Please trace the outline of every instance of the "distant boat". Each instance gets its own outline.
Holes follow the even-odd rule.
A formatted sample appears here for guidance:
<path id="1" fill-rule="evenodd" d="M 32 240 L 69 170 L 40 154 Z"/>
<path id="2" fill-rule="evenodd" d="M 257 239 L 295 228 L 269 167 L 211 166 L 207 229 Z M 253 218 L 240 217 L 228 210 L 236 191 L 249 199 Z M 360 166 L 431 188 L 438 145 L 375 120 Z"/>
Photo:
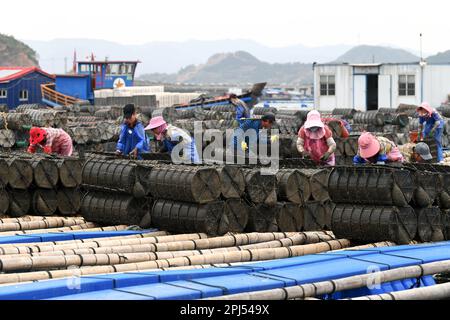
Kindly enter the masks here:
<path id="1" fill-rule="evenodd" d="M 309 110 L 314 108 L 314 99 L 306 98 L 302 99 L 284 100 L 265 100 L 260 102 L 255 106 L 260 107 L 273 107 L 280 110 Z"/>

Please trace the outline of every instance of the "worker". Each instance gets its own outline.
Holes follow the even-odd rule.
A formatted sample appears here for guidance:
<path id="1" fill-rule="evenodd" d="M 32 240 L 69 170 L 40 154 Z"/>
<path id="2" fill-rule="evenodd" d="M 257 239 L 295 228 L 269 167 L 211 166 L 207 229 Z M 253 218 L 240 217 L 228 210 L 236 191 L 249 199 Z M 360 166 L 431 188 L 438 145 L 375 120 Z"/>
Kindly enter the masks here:
<path id="1" fill-rule="evenodd" d="M 162 152 L 167 152 L 171 154 L 173 159 L 172 152 L 176 146 L 180 144 L 182 151 L 182 163 L 197 164 L 201 163 L 200 159 L 195 142 L 195 139 L 182 129 L 167 123 L 160 115 L 151 119 L 148 126 L 145 129 L 145 131 L 152 131 L 158 141 L 162 141 L 164 147 Z"/>
<path id="2" fill-rule="evenodd" d="M 417 112 L 419 115 L 419 140 L 422 141 L 426 138 L 430 138 L 434 139 L 437 145 L 437 162 L 443 162 L 443 156 L 442 137 L 444 125 L 444 121 L 441 115 L 426 102 L 423 102 L 421 106 L 417 108 Z"/>
<path id="3" fill-rule="evenodd" d="M 420 142 L 413 147 L 412 158 L 413 161 L 417 163 L 432 163 L 433 158 L 431 154 L 429 146 L 426 143 Z"/>
<path id="4" fill-rule="evenodd" d="M 230 94 L 229 99 L 230 99 L 230 103 L 234 105 L 236 109 L 236 120 L 240 123 L 241 123 L 241 119 L 246 118 L 250 118 L 250 111 L 248 107 L 245 102 L 239 99 L 236 94 Z"/>
<path id="5" fill-rule="evenodd" d="M 363 164 L 367 163 L 378 164 L 385 164 L 388 162 L 397 162 L 402 163 L 404 160 L 403 156 L 398 148 L 395 143 L 384 137 L 378 137 L 368 132 L 365 132 L 359 137 L 358 142 L 358 153 L 353 160 L 354 164 Z"/>
<path id="6" fill-rule="evenodd" d="M 142 159 L 142 153 L 148 153 L 150 150 L 148 139 L 145 133 L 143 124 L 138 120 L 134 104 L 127 104 L 123 109 L 124 121 L 121 126 L 121 130 L 118 142 L 116 148 L 116 154 L 121 155 L 130 155 L 138 159 Z"/>
<path id="7" fill-rule="evenodd" d="M 43 149 L 44 153 L 49 154 L 55 153 L 61 156 L 71 156 L 73 152 L 73 145 L 72 140 L 68 133 L 62 129 L 58 128 L 48 128 L 32 127 L 30 130 L 30 139 L 29 137 L 30 144 L 28 148 L 28 153 L 35 153 L 38 146 Z"/>
<path id="8" fill-rule="evenodd" d="M 336 149 L 336 143 L 333 137 L 332 132 L 329 127 L 322 122 L 320 113 L 315 110 L 308 112 L 306 123 L 300 128 L 298 134 L 297 145 L 297 149 L 300 154 L 306 158 L 310 158 L 317 164 L 322 164 L 331 166 L 335 166 L 335 157 L 334 153 Z"/>
<path id="9" fill-rule="evenodd" d="M 242 151 L 246 152 L 251 144 L 257 146 L 257 143 L 262 142 L 267 144 L 274 143 L 279 140 L 278 135 L 271 135 L 270 132 L 264 136 L 259 132 L 263 129 L 270 130 L 273 126 L 276 120 L 274 113 L 267 113 L 259 119 L 243 119 L 238 128 L 235 130 L 232 143 L 233 143 L 234 148 L 240 147 Z M 254 130 L 254 134 L 247 135 L 249 130 Z"/>

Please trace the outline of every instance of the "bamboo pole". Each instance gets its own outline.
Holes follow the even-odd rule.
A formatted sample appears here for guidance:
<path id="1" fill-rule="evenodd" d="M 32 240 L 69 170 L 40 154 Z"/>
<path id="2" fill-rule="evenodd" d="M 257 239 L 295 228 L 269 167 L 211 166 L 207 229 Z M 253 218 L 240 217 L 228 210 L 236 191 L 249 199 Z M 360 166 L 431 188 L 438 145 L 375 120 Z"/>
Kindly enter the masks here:
<path id="1" fill-rule="evenodd" d="M 249 249 L 276 248 L 281 247 L 289 247 L 295 245 L 309 244 L 334 240 L 332 236 L 325 234 L 310 232 L 308 233 L 300 233 L 294 236 L 282 239 L 254 244 L 247 245 L 198 250 L 188 250 L 184 247 L 180 245 L 176 245 L 178 251 L 164 250 L 160 250 L 161 246 L 157 243 L 153 243 L 138 245 L 134 245 L 107 247 L 75 249 L 41 252 L 36 252 L 17 254 L 4 255 L 0 256 L 0 263 L 4 259 L 8 259 L 34 257 L 83 255 L 83 261 L 85 261 L 85 257 L 90 255 L 111 254 L 121 254 L 144 253 L 154 252 L 157 253 L 149 258 L 145 258 L 144 261 L 149 260 L 157 260 L 183 256 L 224 252 L 228 252 Z M 182 242 L 190 246 L 192 241 Z M 172 252 L 165 255 L 162 252 Z M 131 263 L 131 256 L 129 256 L 130 261 Z M 166 249 L 166 246 L 161 249 Z"/>
<path id="2" fill-rule="evenodd" d="M 59 221 L 61 220 L 76 219 L 81 221 L 81 223 L 86 223 L 85 219 L 82 217 L 69 217 L 71 218 L 65 217 L 44 216 L 25 216 L 18 218 L 2 217 L 0 220 L 0 224 L 9 223 L 19 223 L 33 221 L 50 221 L 55 220 Z"/>
<path id="3" fill-rule="evenodd" d="M 335 250 L 337 251 L 341 251 L 348 250 L 353 251 L 369 249 L 373 248 L 388 247 L 397 246 L 397 244 L 393 242 L 377 242 L 379 243 L 374 243 L 365 245 L 357 246 L 340 250 Z"/>
<path id="4" fill-rule="evenodd" d="M 208 236 L 204 234 L 165 235 L 167 232 L 156 232 L 149 234 L 140 234 L 122 237 L 98 238 L 55 242 L 20 244 L 10 244 L 0 245 L 0 255 L 14 254 L 18 254 L 36 252 L 43 252 L 59 250 L 89 248 L 95 248 L 103 246 L 113 246 L 126 245 L 134 242 L 133 240 L 140 240 L 144 243 L 162 243 L 176 241 L 202 239 Z M 141 244 L 140 241 L 137 241 L 137 244 Z"/>
<path id="5" fill-rule="evenodd" d="M 8 236 L 23 235 L 47 233 L 62 232 L 81 231 L 85 232 L 98 231 L 102 231 L 95 223 L 91 223 L 89 222 L 87 223 L 78 225 L 74 225 L 69 227 L 49 228 L 39 229 L 26 230 L 22 231 L 16 231 L 2 232 L 1 231 L 0 236 Z"/>
<path id="6" fill-rule="evenodd" d="M 438 284 L 433 286 L 417 288 L 413 289 L 388 293 L 390 294 L 385 294 L 366 296 L 350 299 L 348 300 L 446 300 L 450 298 L 450 283 L 446 283 L 442 284 Z"/>
<path id="7" fill-rule="evenodd" d="M 379 284 L 406 279 L 412 279 L 444 272 L 450 271 L 450 260 L 445 260 L 426 264 L 400 268 L 379 272 L 360 275 L 339 279 L 332 280 L 289 287 L 281 289 L 268 290 L 231 295 L 221 297 L 211 298 L 217 300 L 274 300 L 301 299 L 350 290 L 366 287 L 369 285 Z M 378 296 L 369 296 L 373 298 Z"/>
<path id="8" fill-rule="evenodd" d="M 70 277 L 74 275 L 83 275 L 106 274 L 121 272 L 128 272 L 167 267 L 181 267 L 185 266 L 237 262 L 262 261 L 294 257 L 330 251 L 350 246 L 350 240 L 334 240 L 315 244 L 303 245 L 286 248 L 252 249 L 226 253 L 201 255 L 160 260 L 102 266 L 84 267 L 74 270 L 55 270 L 47 271 L 22 273 L 0 274 L 0 284 L 9 283 L 18 283 L 26 281 L 32 281 Z M 28 264 L 23 267 L 31 268 L 30 260 L 26 260 L 22 262 Z M 75 257 L 72 262 L 77 262 Z M 64 257 L 55 257 L 59 259 Z"/>
<path id="9" fill-rule="evenodd" d="M 0 223 L 0 236 L 3 232 L 14 231 L 20 231 L 40 229 L 47 229 L 63 227 L 69 227 L 73 226 L 86 224 L 87 222 L 83 219 L 65 218 L 67 219 L 51 219 L 39 220 L 23 221 L 4 223 Z"/>
<path id="10" fill-rule="evenodd" d="M 71 241 L 71 243 L 59 242 L 55 244 L 33 244 L 25 246 L 19 245 L 11 247 L 0 246 L 0 252 L 4 254 L 17 254 L 22 253 L 58 251 L 65 250 L 86 249 L 106 247 L 111 247 L 134 246 L 150 244 L 154 246 L 148 247 L 149 251 L 167 251 L 196 250 L 238 246 L 282 239 L 296 234 L 294 233 L 266 233 L 262 234 L 255 233 L 251 234 L 232 235 L 221 237 L 209 238 L 204 234 L 194 234 L 167 236 L 158 238 L 152 237 L 139 237 L 127 238 L 97 239 L 94 241 Z"/>

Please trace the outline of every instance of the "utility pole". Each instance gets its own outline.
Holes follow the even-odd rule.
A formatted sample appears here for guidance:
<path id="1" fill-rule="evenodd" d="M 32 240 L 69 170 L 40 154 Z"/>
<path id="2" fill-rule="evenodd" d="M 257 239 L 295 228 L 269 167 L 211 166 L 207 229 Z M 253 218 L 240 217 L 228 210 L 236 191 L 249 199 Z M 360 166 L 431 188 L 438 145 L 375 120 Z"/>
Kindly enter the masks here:
<path id="1" fill-rule="evenodd" d="M 424 101 L 424 71 L 425 67 L 427 64 L 424 58 L 423 57 L 423 35 L 424 34 L 420 33 L 420 60 L 419 64 L 421 69 L 421 90 L 420 103 Z"/>

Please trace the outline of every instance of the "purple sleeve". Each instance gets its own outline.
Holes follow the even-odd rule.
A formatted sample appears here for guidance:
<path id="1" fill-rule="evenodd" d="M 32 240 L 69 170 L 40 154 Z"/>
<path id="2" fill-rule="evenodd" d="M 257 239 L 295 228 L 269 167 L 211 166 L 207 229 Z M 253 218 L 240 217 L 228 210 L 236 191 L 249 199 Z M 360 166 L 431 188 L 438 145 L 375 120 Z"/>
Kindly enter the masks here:
<path id="1" fill-rule="evenodd" d="M 433 112 L 432 116 L 435 121 L 440 121 L 441 119 L 441 115 L 440 117 L 439 113 L 435 112 Z"/>

